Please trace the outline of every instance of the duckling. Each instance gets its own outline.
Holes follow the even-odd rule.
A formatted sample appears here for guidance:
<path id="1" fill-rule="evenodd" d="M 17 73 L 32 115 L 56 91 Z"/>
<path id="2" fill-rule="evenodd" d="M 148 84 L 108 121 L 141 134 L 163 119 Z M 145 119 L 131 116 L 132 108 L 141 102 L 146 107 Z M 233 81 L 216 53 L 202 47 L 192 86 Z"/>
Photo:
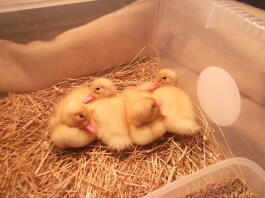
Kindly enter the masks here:
<path id="1" fill-rule="evenodd" d="M 95 130 L 91 123 L 90 119 L 90 115 L 88 111 L 83 103 L 83 100 L 86 96 L 88 92 L 88 88 L 82 87 L 84 88 L 77 88 L 72 90 L 59 104 L 56 108 L 56 112 L 54 116 L 49 120 L 49 125 L 52 131 L 51 138 L 54 144 L 55 145 L 60 148 L 69 148 L 69 147 L 73 148 L 82 147 L 88 144 L 96 139 Z"/>
<path id="2" fill-rule="evenodd" d="M 135 88 L 128 88 L 120 93 L 123 97 L 125 105 L 126 112 L 126 116 L 130 133 L 130 136 L 133 143 L 139 145 L 145 145 L 150 143 L 154 141 L 163 135 L 166 131 L 165 127 L 162 120 L 163 118 L 159 110 L 159 106 L 153 98 L 151 93 L 143 89 L 142 85 L 140 85 Z"/>
<path id="3" fill-rule="evenodd" d="M 120 97 L 116 96 L 116 97 L 107 98 L 103 99 L 97 101 L 94 109 L 93 110 L 92 123 L 95 127 L 97 132 L 97 138 L 112 148 L 120 151 L 129 147 L 132 143 L 129 136 L 129 133 L 126 121 L 124 105 L 123 101 Z"/>
<path id="4" fill-rule="evenodd" d="M 139 100 L 133 105 L 128 107 L 127 110 L 127 116 L 130 133 L 130 137 L 131 137 L 133 143 L 139 145 L 144 145 L 152 143 L 154 141 L 165 134 L 166 130 L 165 126 L 160 116 L 159 108 L 158 105 L 154 99 L 150 97 L 144 97 Z"/>
<path id="5" fill-rule="evenodd" d="M 153 91 L 152 95 L 157 101 L 161 101 L 163 103 L 161 107 L 161 111 L 163 115 L 167 118 L 164 121 L 167 131 L 178 134 L 185 135 L 191 135 L 197 132 L 200 128 L 196 121 L 193 104 L 188 94 L 184 91 L 181 88 L 177 87 L 178 81 L 178 75 L 173 70 L 167 69 L 161 69 L 156 76 L 152 84 L 149 84 L 148 90 Z"/>
<path id="6" fill-rule="evenodd" d="M 115 95 L 117 92 L 117 90 L 115 86 L 112 81 L 106 78 L 97 78 L 99 79 L 95 79 L 91 84 L 90 89 L 89 87 L 89 92 L 88 96 L 84 99 L 84 103 L 87 104 L 97 99 L 108 97 Z"/>
<path id="7" fill-rule="evenodd" d="M 75 127 L 70 127 L 66 125 L 62 124 L 58 124 L 60 125 L 56 125 L 56 126 L 53 130 L 51 137 L 53 144 L 59 148 L 63 149 L 68 148 L 76 148 L 83 147 L 87 145 L 96 139 L 96 136 L 83 129 L 82 129 Z"/>
<path id="8" fill-rule="evenodd" d="M 122 98 L 117 95 L 116 87 L 110 80 L 103 78 L 99 78 L 91 83 L 90 91 L 91 91 L 84 103 L 91 105 L 87 108 L 89 108 L 92 114 L 92 123 L 95 128 L 97 132 L 97 138 L 112 148 L 120 151 L 128 147 L 132 144 L 129 135 L 129 133 L 126 121 L 124 105 Z"/>

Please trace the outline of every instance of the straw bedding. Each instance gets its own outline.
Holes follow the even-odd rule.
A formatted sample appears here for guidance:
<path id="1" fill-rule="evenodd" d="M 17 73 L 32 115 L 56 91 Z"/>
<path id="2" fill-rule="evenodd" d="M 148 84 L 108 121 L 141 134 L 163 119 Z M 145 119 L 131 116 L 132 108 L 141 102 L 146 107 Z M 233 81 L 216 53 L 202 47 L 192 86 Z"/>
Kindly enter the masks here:
<path id="1" fill-rule="evenodd" d="M 89 76 L 77 79 L 69 79 L 43 90 L 24 94 L 9 93 L 6 97 L 0 98 L 0 197 L 39 197 L 81 197 L 140 197 L 164 185 L 177 179 L 223 159 L 223 155 L 216 144 L 208 138 L 216 131 L 208 123 L 201 112 L 197 111 L 198 117 L 203 128 L 197 136 L 189 137 L 167 135 L 150 145 L 142 147 L 134 146 L 126 151 L 114 152 L 98 141 L 84 148 L 79 149 L 59 150 L 53 147 L 49 138 L 49 130 L 47 126 L 47 121 L 53 112 L 54 105 L 65 95 L 70 88 L 82 85 L 88 85 L 95 77 Z M 98 75 L 113 79 L 119 90 L 129 86 L 134 86 L 140 82 L 151 79 L 160 67 L 159 62 L 155 59 L 145 59 L 126 66 L 121 66 Z"/>

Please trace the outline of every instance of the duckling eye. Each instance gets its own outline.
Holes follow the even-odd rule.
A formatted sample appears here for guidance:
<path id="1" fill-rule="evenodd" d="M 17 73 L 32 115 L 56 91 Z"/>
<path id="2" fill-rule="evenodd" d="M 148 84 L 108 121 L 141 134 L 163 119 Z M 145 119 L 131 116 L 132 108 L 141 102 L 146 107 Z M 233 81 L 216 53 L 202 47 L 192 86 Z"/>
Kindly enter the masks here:
<path id="1" fill-rule="evenodd" d="M 98 87 L 94 89 L 97 91 L 99 91 L 101 89 Z"/>
<path id="2" fill-rule="evenodd" d="M 152 107 L 152 109 L 155 109 L 156 107 L 157 106 L 153 104 Z"/>
<path id="3" fill-rule="evenodd" d="M 76 115 L 78 119 L 83 120 L 85 119 L 85 116 L 82 114 L 78 114 Z"/>
<path id="4" fill-rule="evenodd" d="M 166 77 L 161 78 L 164 80 L 165 80 L 169 79 Z"/>

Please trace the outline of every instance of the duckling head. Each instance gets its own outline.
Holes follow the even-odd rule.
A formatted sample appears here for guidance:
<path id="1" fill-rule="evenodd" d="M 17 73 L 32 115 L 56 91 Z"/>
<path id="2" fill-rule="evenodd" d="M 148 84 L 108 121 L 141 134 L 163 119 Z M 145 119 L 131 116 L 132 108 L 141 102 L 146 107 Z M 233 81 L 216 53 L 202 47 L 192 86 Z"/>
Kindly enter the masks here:
<path id="1" fill-rule="evenodd" d="M 157 74 L 154 79 L 154 80 L 150 86 L 149 86 L 148 90 L 151 91 L 152 91 L 158 88 L 158 87 L 165 86 L 173 86 L 177 85 L 178 80 L 178 76 L 176 72 L 170 69 L 161 69 Z"/>
<path id="2" fill-rule="evenodd" d="M 71 102 L 63 109 L 61 114 L 63 123 L 71 127 L 74 127 L 89 131 L 89 132 L 94 133 L 96 132 L 94 128 L 91 124 L 91 118 L 90 114 L 83 104 L 79 104 L 75 102 Z"/>
<path id="3" fill-rule="evenodd" d="M 147 123 L 151 122 L 156 119 L 159 114 L 159 109 L 158 105 L 154 99 L 150 97 L 146 97 L 137 101 L 133 106 L 130 113 L 131 117 L 131 121 L 136 125 L 134 126 L 141 126 Z"/>
<path id="4" fill-rule="evenodd" d="M 104 78 L 99 78 L 95 80 L 91 83 L 90 89 L 90 93 L 84 101 L 85 105 L 86 104 L 94 100 L 102 98 L 109 97 L 115 94 L 116 92 L 117 91 L 115 86 L 111 80 Z"/>

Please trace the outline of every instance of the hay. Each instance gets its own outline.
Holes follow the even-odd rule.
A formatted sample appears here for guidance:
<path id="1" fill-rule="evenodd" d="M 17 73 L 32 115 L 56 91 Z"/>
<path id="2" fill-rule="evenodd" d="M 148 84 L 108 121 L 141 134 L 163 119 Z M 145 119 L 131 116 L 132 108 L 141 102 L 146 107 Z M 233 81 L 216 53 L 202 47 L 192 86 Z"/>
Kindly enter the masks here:
<path id="1" fill-rule="evenodd" d="M 18 94 L 10 93 L 5 97 L 0 99 L 0 114 L 1 118 L 0 125 L 0 197 L 72 197 L 78 198 L 91 197 L 140 197 L 168 183 L 223 159 L 223 155 L 216 144 L 211 142 L 209 138 L 215 131 L 207 122 L 202 113 L 198 110 L 198 116 L 204 129 L 198 135 L 191 137 L 186 137 L 167 135 L 150 145 L 143 147 L 135 147 L 122 152 L 113 152 L 98 141 L 82 149 L 73 149 L 61 151 L 54 148 L 50 144 L 47 120 L 53 112 L 54 105 L 63 97 L 70 88 L 84 84 L 89 85 L 94 78 L 89 76 L 77 79 L 68 79 L 49 88 L 31 93 Z M 104 76 L 113 79 L 118 88 L 122 89 L 127 86 L 134 86 L 140 82 L 151 79 L 160 67 L 156 59 L 138 61 L 127 66 L 117 67 L 108 73 L 104 72 L 97 76 Z"/>

